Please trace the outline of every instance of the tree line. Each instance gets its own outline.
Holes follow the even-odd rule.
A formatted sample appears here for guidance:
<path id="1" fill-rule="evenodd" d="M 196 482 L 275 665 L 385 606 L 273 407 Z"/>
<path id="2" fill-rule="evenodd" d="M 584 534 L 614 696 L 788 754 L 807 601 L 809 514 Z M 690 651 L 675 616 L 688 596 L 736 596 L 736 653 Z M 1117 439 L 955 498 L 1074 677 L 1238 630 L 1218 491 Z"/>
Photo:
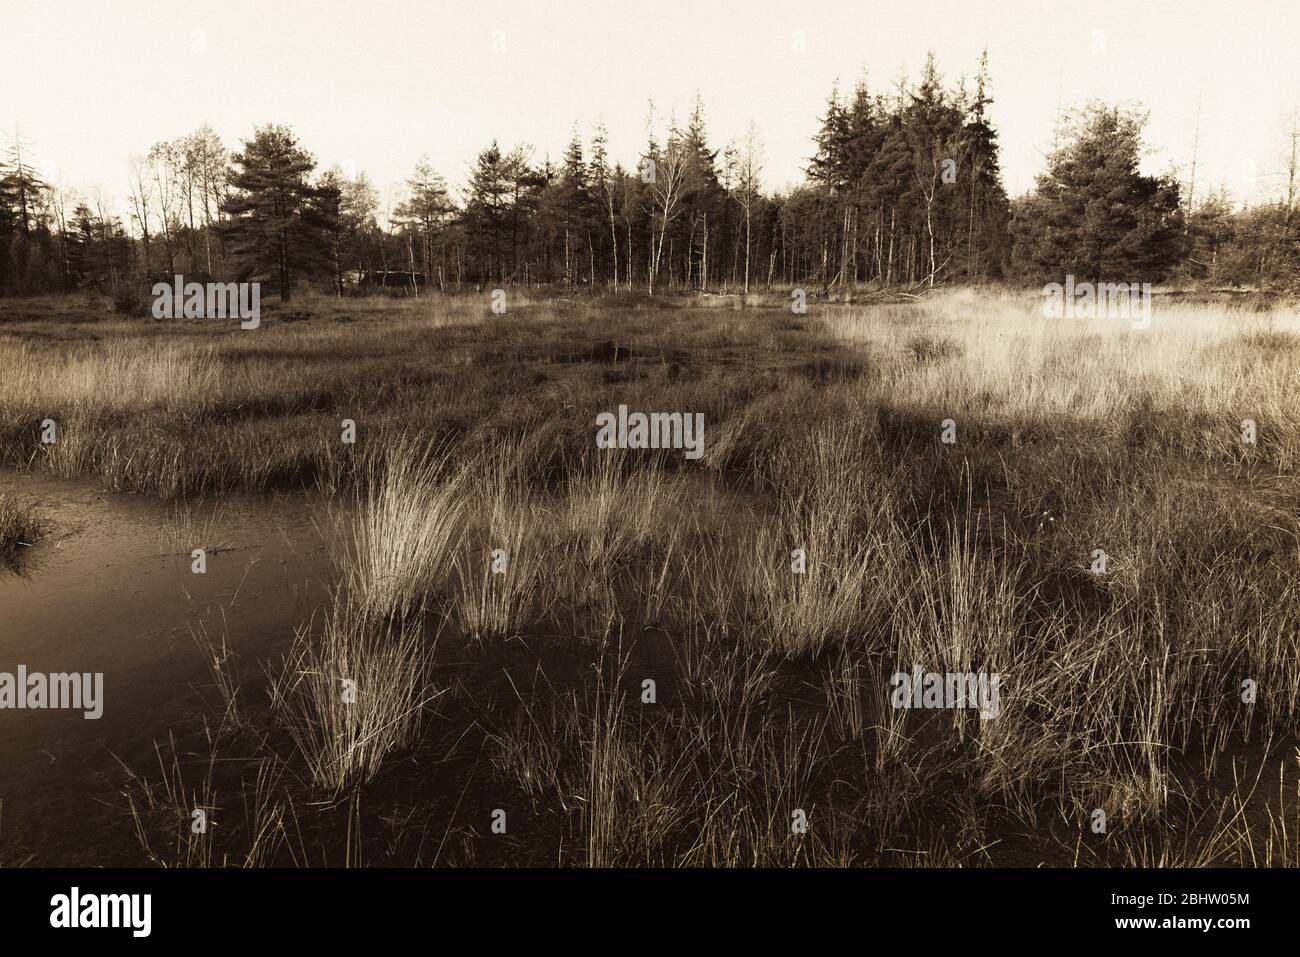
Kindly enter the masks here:
<path id="1" fill-rule="evenodd" d="M 1292 125 L 1288 182 L 1278 202 L 1237 210 L 1222 187 L 1193 203 L 1195 183 L 1139 173 L 1145 116 L 1130 109 L 1092 102 L 1061 123 L 1058 140 L 1032 190 L 1012 202 L 1003 184 L 987 56 L 971 79 L 946 84 L 930 56 L 917 80 L 874 91 L 861 81 L 846 96 L 833 89 L 816 132 L 802 185 L 779 192 L 763 188 L 764 146 L 754 123 L 738 142 L 714 146 L 699 99 L 685 121 L 651 122 L 645 147 L 628 167 L 611 157 L 605 130 L 598 124 L 585 141 L 576 128 L 559 161 L 491 141 L 475 158 L 458 197 L 425 157 L 417 161 L 400 196 L 380 215 L 380 195 L 365 174 L 323 168 L 286 125 L 264 125 L 233 151 L 207 126 L 130 159 L 127 221 L 106 210 L 104 200 L 44 183 L 18 140 L 0 161 L 0 295 L 80 290 L 120 292 L 173 274 L 264 282 L 287 299 L 295 288 L 311 284 L 339 295 L 376 288 L 409 295 L 511 284 L 546 284 L 616 290 L 738 292 L 797 285 L 829 298 L 850 299 L 863 289 L 928 287 L 944 283 L 1041 282 L 1072 272 L 1080 278 L 1158 281 L 1173 274 L 1218 282 L 1293 283 L 1300 270 L 1296 153 L 1300 132 Z"/>

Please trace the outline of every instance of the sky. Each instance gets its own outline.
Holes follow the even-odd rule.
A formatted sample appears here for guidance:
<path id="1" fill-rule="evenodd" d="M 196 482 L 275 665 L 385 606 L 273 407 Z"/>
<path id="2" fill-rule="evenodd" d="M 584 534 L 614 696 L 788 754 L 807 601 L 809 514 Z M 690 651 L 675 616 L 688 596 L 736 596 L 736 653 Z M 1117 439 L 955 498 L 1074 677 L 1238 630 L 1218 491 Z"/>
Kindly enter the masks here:
<path id="1" fill-rule="evenodd" d="M 698 93 L 713 146 L 740 141 L 752 119 L 763 141 L 765 185 L 774 189 L 800 182 L 832 85 L 848 92 L 863 75 L 873 89 L 893 89 L 904 72 L 915 78 L 931 50 L 945 79 L 974 75 L 982 48 L 989 49 L 993 122 L 1000 133 L 1005 183 L 1013 196 L 1030 189 L 1049 149 L 1058 111 L 1094 98 L 1139 105 L 1150 112 L 1148 172 L 1178 171 L 1184 182 L 1196 152 L 1198 193 L 1222 183 L 1237 200 L 1261 201 L 1278 195 L 1287 118 L 1300 106 L 1300 0 L 994 0 L 865 0 L 371 0 L 226 0 L 222 2 L 115 0 L 5 0 L 0 16 L 5 64 L 0 89 L 0 144 L 8 146 L 17 128 L 36 167 L 52 185 L 103 195 L 110 209 L 125 214 L 129 157 L 208 122 L 231 148 L 266 122 L 288 123 L 321 164 L 366 173 L 390 202 L 423 154 L 454 187 L 463 184 L 475 154 L 490 142 L 530 144 L 536 157 L 559 159 L 576 126 L 586 142 L 597 120 L 608 127 L 611 155 L 633 169 L 646 140 L 649 103 L 654 102 L 657 127 L 689 115 Z"/>

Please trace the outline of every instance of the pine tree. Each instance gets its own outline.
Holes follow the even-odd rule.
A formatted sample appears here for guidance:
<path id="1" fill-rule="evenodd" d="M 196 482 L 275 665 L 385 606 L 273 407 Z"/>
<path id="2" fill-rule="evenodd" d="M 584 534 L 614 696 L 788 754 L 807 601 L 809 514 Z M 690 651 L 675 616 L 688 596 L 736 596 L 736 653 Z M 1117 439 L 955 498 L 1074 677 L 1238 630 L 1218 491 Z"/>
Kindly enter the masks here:
<path id="1" fill-rule="evenodd" d="M 308 213 L 317 193 L 307 178 L 316 165 L 313 157 L 299 146 L 293 132 L 286 126 L 268 125 L 259 129 L 232 158 L 234 167 L 228 180 L 233 191 L 221 208 L 230 218 L 220 227 L 238 264 L 241 279 L 274 282 L 283 301 L 291 299 L 293 281 L 319 261 L 326 243 L 317 218 Z"/>
<path id="2" fill-rule="evenodd" d="M 455 210 L 443 177 L 435 171 L 426 157 L 422 157 L 407 184 L 410 194 L 394 211 L 395 220 L 415 230 L 421 238 L 421 254 L 426 284 L 430 282 L 434 269 L 434 247 L 437 236 L 446 226 Z"/>
<path id="3" fill-rule="evenodd" d="M 1139 171 L 1145 115 L 1094 101 L 1072 118 L 1065 143 L 1048 158 L 1048 170 L 1038 178 L 1035 191 L 1021 206 L 1013 223 L 1016 260 L 1026 278 L 1059 280 L 1064 274 L 1091 281 L 1160 281 L 1183 253 L 1183 227 L 1178 184 L 1170 177 L 1143 176 Z"/>

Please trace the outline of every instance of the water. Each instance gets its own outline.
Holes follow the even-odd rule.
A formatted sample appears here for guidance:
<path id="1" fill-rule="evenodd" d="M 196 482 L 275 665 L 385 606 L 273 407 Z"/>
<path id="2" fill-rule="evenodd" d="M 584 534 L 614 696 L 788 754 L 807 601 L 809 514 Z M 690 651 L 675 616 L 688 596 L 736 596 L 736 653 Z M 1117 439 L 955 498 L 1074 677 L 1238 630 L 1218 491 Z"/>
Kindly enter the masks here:
<path id="1" fill-rule="evenodd" d="M 123 790 L 128 768 L 156 778 L 159 769 L 153 742 L 165 742 L 171 728 L 201 721 L 221 699 L 195 634 L 219 645 L 223 637 L 243 671 L 260 675 L 261 664 L 285 650 L 296 626 L 307 621 L 327 602 L 329 586 L 328 520 L 322 503 L 302 496 L 223 497 L 220 503 L 196 502 L 178 505 L 103 491 L 96 484 L 0 470 L 0 486 L 36 498 L 52 529 L 34 548 L 21 548 L 16 571 L 0 571 L 0 671 L 103 673 L 103 717 L 88 721 L 81 710 L 0 710 L 0 866 L 146 864 L 136 844 Z M 191 572 L 191 547 L 209 548 L 205 575 Z"/>

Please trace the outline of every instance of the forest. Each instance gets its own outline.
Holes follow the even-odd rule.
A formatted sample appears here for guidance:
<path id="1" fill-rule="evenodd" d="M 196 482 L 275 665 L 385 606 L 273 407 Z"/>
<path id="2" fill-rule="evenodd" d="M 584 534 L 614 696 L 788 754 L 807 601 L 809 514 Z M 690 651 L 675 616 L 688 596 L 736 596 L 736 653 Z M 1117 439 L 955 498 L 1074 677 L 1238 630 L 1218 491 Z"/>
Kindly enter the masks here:
<path id="1" fill-rule="evenodd" d="M 340 296 L 377 291 L 406 296 L 510 284 L 731 293 L 798 285 L 821 297 L 849 300 L 860 290 L 992 283 L 1035 283 L 1067 274 L 1270 287 L 1294 285 L 1300 265 L 1300 228 L 1296 215 L 1298 124 L 1285 132 L 1283 184 L 1276 201 L 1244 207 L 1222 187 L 1197 189 L 1195 178 L 1140 173 L 1145 116 L 1136 109 L 1092 101 L 1061 117 L 1045 167 L 1027 195 L 1010 198 L 1003 185 L 987 54 L 970 81 L 946 82 L 932 56 L 914 83 L 902 78 L 893 89 L 832 89 L 807 161 L 805 182 L 784 192 L 765 190 L 762 132 L 752 122 L 740 142 L 712 143 L 702 102 L 697 99 L 685 122 L 658 122 L 652 105 L 644 149 L 626 163 L 611 156 L 604 127 L 598 122 L 585 139 L 577 126 L 561 158 L 537 157 L 529 146 L 489 142 L 473 160 L 466 183 L 454 188 L 424 157 L 416 161 L 402 192 L 386 201 L 363 171 L 349 177 L 337 165 L 324 168 L 288 126 L 268 123 L 232 149 L 207 125 L 131 158 L 127 216 L 114 215 L 103 195 L 49 185 L 17 138 L 0 165 L 0 296 L 89 291 L 111 294 L 124 311 L 137 311 L 149 282 L 174 276 L 263 282 L 287 300 L 296 288 L 310 287 Z"/>

